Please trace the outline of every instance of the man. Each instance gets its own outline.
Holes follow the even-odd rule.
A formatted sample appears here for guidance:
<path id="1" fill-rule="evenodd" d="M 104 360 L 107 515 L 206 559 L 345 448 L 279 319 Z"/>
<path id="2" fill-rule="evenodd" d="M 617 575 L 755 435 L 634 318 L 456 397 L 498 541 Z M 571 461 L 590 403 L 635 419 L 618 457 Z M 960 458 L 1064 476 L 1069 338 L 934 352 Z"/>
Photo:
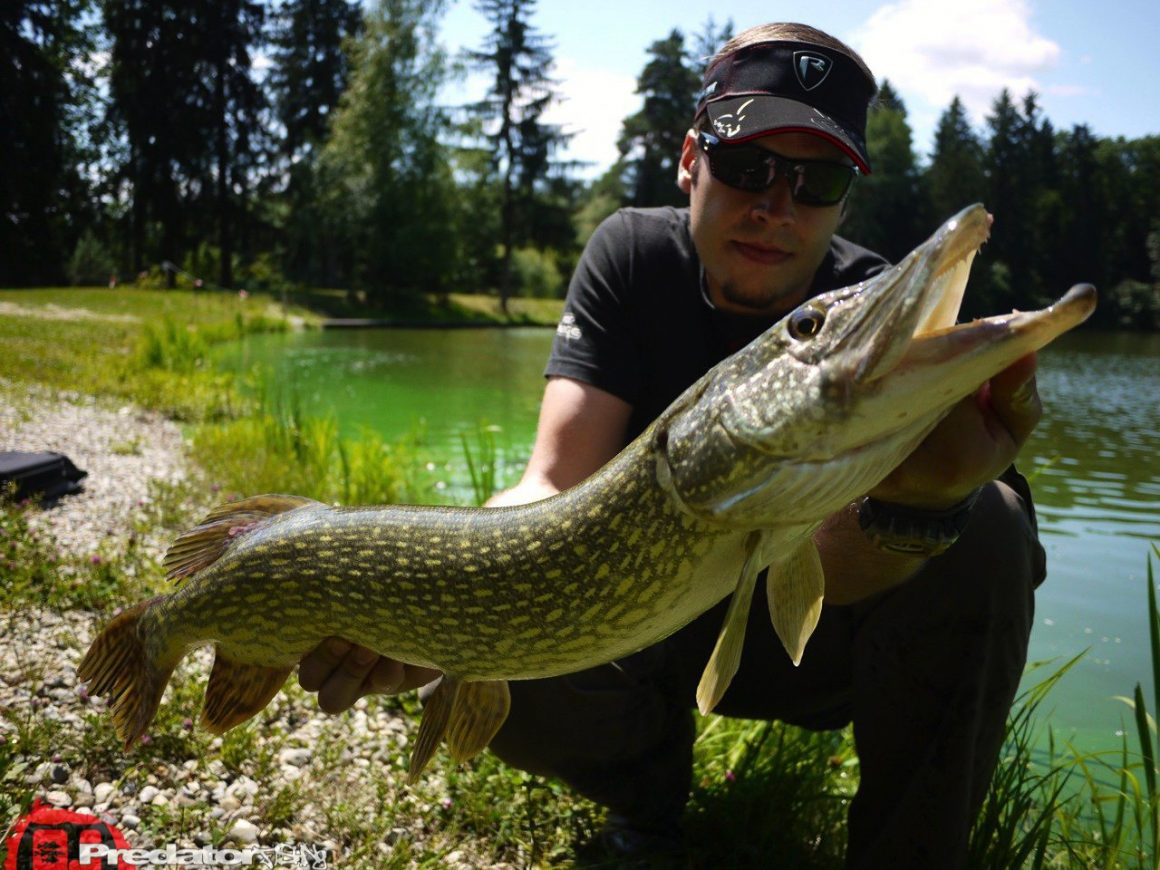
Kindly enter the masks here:
<path id="1" fill-rule="evenodd" d="M 810 728 L 837 728 L 853 721 L 862 781 L 849 813 L 850 866 L 947 867 L 962 863 L 969 829 L 996 764 L 1006 717 L 1024 665 L 1033 609 L 1033 590 L 1044 574 L 1027 484 L 1008 467 L 1040 416 L 1032 357 L 1012 366 L 959 406 L 904 463 L 868 495 L 828 520 L 816 535 L 826 577 L 826 607 L 799 667 L 794 668 L 773 632 L 764 601 L 753 601 L 741 667 L 716 711 L 726 715 L 783 720 Z M 884 260 L 834 235 L 855 170 L 871 171 L 864 139 L 867 107 L 876 89 L 873 77 L 852 49 L 812 27 L 779 24 L 753 28 L 733 39 L 709 65 L 694 124 L 684 140 L 677 181 L 690 198 L 689 209 L 621 210 L 597 229 L 576 269 L 566 307 L 571 321 L 555 340 L 533 453 L 521 482 L 491 503 L 514 504 L 549 496 L 590 476 L 648 424 L 684 387 L 811 295 L 866 279 L 886 267 Z M 723 621 L 724 603 L 658 645 L 613 665 L 548 680 L 512 682 L 512 713 L 490 747 L 505 761 L 535 773 L 557 776 L 610 810 L 603 841 L 613 851 L 626 856 L 676 844 L 690 785 L 694 689 Z M 347 708 L 361 693 L 410 689 L 435 676 L 332 638 L 303 660 L 299 680 L 328 712 Z M 903 516 L 912 524 L 917 555 L 882 548 L 860 527 L 860 516 L 873 530 L 882 517 Z M 965 527 L 957 543 L 936 556 L 940 520 Z"/>

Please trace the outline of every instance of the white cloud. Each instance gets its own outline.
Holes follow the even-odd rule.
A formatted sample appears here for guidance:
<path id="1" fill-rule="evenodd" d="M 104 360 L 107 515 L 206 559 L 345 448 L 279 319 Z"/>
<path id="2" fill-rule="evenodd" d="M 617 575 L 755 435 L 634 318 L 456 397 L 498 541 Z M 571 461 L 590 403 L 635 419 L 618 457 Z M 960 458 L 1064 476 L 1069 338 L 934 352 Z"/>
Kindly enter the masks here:
<path id="1" fill-rule="evenodd" d="M 591 177 L 600 174 L 618 158 L 616 143 L 623 119 L 639 110 L 642 98 L 635 93 L 636 81 L 634 77 L 595 67 L 586 67 L 567 57 L 557 58 L 553 76 L 558 82 L 557 91 L 562 99 L 545 111 L 545 122 L 562 125 L 564 132 L 575 134 L 562 156 L 566 159 L 590 162 L 592 166 L 582 169 L 581 174 Z"/>
<path id="2" fill-rule="evenodd" d="M 1017 102 L 1030 90 L 1043 91 L 1038 78 L 1056 66 L 1062 53 L 1059 44 L 1035 31 L 1030 4 L 1024 0 L 975 0 L 965 3 L 949 3 L 936 0 L 901 0 L 880 7 L 850 39 L 880 80 L 886 77 L 903 93 L 915 129 L 932 130 L 938 117 L 957 94 L 976 125 L 981 123 L 999 92 L 1006 87 Z M 915 144 L 923 151 L 928 143 L 920 141 Z"/>

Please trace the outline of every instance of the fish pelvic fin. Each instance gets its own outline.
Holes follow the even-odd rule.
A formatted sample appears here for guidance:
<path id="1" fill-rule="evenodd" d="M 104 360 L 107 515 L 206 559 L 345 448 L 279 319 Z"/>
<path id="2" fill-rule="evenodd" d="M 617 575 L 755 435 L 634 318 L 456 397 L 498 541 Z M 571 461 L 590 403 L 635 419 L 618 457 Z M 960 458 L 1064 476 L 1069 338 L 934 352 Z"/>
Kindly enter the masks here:
<path id="1" fill-rule="evenodd" d="M 167 579 L 179 582 L 216 562 L 228 548 L 235 538 L 259 525 L 273 516 L 305 506 L 321 504 L 311 499 L 289 495 L 261 495 L 222 505 L 211 511 L 199 525 L 179 536 L 166 554 L 163 563 Z"/>
<path id="2" fill-rule="evenodd" d="M 758 574 L 762 567 L 761 533 L 755 531 L 746 542 L 747 556 L 728 608 L 724 623 L 698 686 L 696 694 L 698 708 L 702 715 L 706 715 L 716 707 L 728 688 L 739 667 L 751 603 Z"/>
<path id="3" fill-rule="evenodd" d="M 485 749 L 505 721 L 510 710 L 510 691 L 506 680 L 464 682 L 460 685 L 451 714 L 447 735 L 447 740 L 451 756 L 458 763 L 474 757 Z"/>
<path id="4" fill-rule="evenodd" d="M 89 692 L 107 699 L 117 735 L 123 740 L 126 751 L 143 735 L 156 713 L 166 686 L 181 655 L 175 656 L 172 661 L 158 661 L 150 652 L 142 635 L 141 617 L 161 597 L 142 602 L 117 615 L 97 636 L 77 668 L 78 679 L 86 683 Z"/>
<path id="5" fill-rule="evenodd" d="M 410 784 L 416 783 L 435 752 L 447 731 L 457 696 L 463 684 L 460 680 L 445 674 L 424 704 L 420 726 L 408 765 L 408 780 Z"/>
<path id="6" fill-rule="evenodd" d="M 215 650 L 214 664 L 208 681 L 201 719 L 202 727 L 214 734 L 221 734 L 253 717 L 265 707 L 281 688 L 292 670 L 292 666 L 272 667 L 248 664 L 228 659 L 219 645 Z"/>
<path id="7" fill-rule="evenodd" d="M 818 551 L 811 538 L 807 537 L 786 560 L 771 567 L 767 577 L 767 598 L 774 629 L 795 666 L 800 664 L 806 645 L 820 618 L 824 594 L 824 575 Z"/>

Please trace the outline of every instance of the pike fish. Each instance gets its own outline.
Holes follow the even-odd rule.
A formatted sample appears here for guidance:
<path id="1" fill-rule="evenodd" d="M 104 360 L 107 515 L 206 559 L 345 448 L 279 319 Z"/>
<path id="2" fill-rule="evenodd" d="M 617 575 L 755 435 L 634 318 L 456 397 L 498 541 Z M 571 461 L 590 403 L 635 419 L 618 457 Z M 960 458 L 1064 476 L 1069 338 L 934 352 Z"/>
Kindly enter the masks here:
<path id="1" fill-rule="evenodd" d="M 654 644 L 732 594 L 724 625 L 697 690 L 698 706 L 706 713 L 720 700 L 737 669 L 755 580 L 766 566 L 771 622 L 795 664 L 820 616 L 825 584 L 813 534 L 824 519 L 873 487 L 903 460 L 951 409 L 993 375 L 1083 321 L 1095 307 L 1095 288 L 1078 284 L 1051 307 L 955 325 L 971 261 L 989 233 L 989 216 L 978 204 L 953 217 L 899 264 L 871 280 L 812 298 L 694 383 L 636 439 L 591 478 L 550 498 L 523 506 L 480 508 L 421 506 L 335 507 L 288 495 L 263 495 L 224 505 L 176 540 L 164 562 L 177 586 L 174 593 L 144 601 L 116 616 L 94 641 L 77 670 L 92 694 L 107 696 L 117 732 L 128 749 L 152 721 L 174 668 L 192 648 L 212 643 L 216 651 L 200 722 L 219 734 L 253 717 L 271 700 L 301 657 L 329 635 L 340 635 L 396 660 L 439 669 L 446 675 L 426 704 L 408 768 L 414 780 L 445 737 L 453 759 L 467 759 L 484 749 L 508 715 L 508 680 L 549 677 L 605 663 Z"/>

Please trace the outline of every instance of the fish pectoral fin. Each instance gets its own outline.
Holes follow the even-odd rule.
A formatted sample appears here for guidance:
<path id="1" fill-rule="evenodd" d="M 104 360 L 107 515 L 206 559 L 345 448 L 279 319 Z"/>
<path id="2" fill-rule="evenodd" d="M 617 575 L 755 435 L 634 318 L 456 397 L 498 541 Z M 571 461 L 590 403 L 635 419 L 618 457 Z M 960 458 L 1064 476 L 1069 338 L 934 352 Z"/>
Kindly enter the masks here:
<path id="1" fill-rule="evenodd" d="M 179 536 L 167 552 L 163 562 L 167 579 L 179 581 L 198 572 L 216 562 L 239 534 L 275 515 L 309 505 L 317 505 L 321 503 L 304 497 L 285 495 L 263 495 L 221 505 L 209 513 L 199 525 Z"/>
<path id="2" fill-rule="evenodd" d="M 726 614 L 725 620 L 713 651 L 703 673 L 696 692 L 698 707 L 702 715 L 708 714 L 722 698 L 738 669 L 743 646 L 750 607 L 757 577 L 762 567 L 761 533 L 755 532 L 747 541 L 747 556 Z"/>
<path id="3" fill-rule="evenodd" d="M 408 766 L 408 779 L 411 784 L 415 783 L 435 752 L 447 731 L 457 695 L 464 684 L 460 680 L 445 674 L 424 704 L 419 731 L 413 747 Z"/>
<path id="4" fill-rule="evenodd" d="M 201 718 L 201 725 L 213 734 L 221 734 L 246 721 L 264 709 L 281 688 L 292 670 L 292 666 L 272 667 L 248 664 L 229 659 L 218 646 L 215 651 L 215 659 L 207 686 Z"/>
<path id="5" fill-rule="evenodd" d="M 807 537 L 787 559 L 771 566 L 767 576 L 767 596 L 773 627 L 795 666 L 800 664 L 805 647 L 819 620 L 824 596 L 824 576 L 818 551 L 811 537 Z"/>
<path id="6" fill-rule="evenodd" d="M 490 742 L 507 718 L 510 708 L 510 693 L 506 679 L 490 681 L 474 681 L 462 683 L 456 697 L 448 727 L 447 740 L 451 756 L 457 762 L 468 760 L 481 752 Z"/>

